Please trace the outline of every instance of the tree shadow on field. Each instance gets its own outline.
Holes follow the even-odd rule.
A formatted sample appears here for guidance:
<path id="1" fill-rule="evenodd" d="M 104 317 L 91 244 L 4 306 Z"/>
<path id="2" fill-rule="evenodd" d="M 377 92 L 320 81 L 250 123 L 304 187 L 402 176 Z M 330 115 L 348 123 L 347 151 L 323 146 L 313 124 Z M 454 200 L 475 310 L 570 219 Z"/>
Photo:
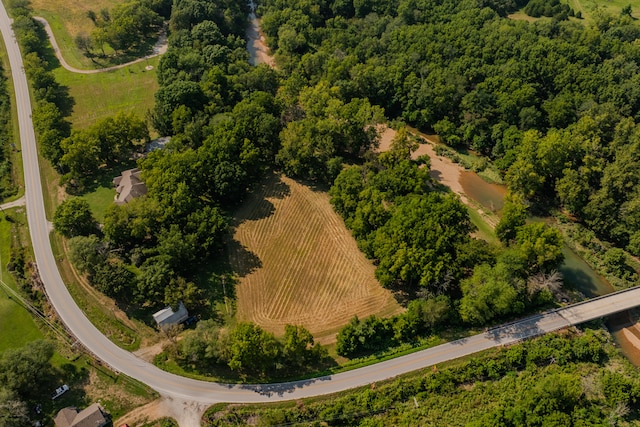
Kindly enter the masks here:
<path id="1" fill-rule="evenodd" d="M 275 213 L 275 206 L 269 201 L 266 198 L 258 201 L 254 204 L 249 212 L 240 219 L 243 221 L 256 221 L 267 218 Z"/>
<path id="2" fill-rule="evenodd" d="M 264 181 L 261 189 L 261 193 L 264 198 L 268 198 L 283 199 L 289 196 L 291 193 L 290 186 L 283 182 L 280 175 L 273 174 Z"/>
<path id="3" fill-rule="evenodd" d="M 235 214 L 233 224 L 236 227 L 246 221 L 256 221 L 270 217 L 275 213 L 275 206 L 269 199 L 275 199 L 282 200 L 289 196 L 291 192 L 289 185 L 282 181 L 281 176 L 275 173 L 272 173 L 254 187 L 250 195 L 246 201 Z"/>
<path id="4" fill-rule="evenodd" d="M 229 263 L 232 270 L 240 277 L 244 277 L 250 274 L 256 270 L 262 267 L 262 263 L 259 257 L 253 252 L 249 250 L 243 245 L 235 239 L 233 239 L 228 242 Z"/>
<path id="5" fill-rule="evenodd" d="M 61 66 L 49 41 L 48 36 L 44 29 L 44 26 L 37 20 L 36 31 L 41 42 L 38 48 L 38 53 L 42 59 L 46 62 L 46 71 L 53 71 Z M 71 95 L 68 87 L 61 85 L 56 81 L 55 86 L 48 89 L 51 93 L 52 100 L 63 114 L 65 116 L 70 116 L 75 105 L 75 101 Z"/>
<path id="6" fill-rule="evenodd" d="M 114 196 L 115 194 L 115 187 L 113 183 L 113 179 L 120 175 L 123 171 L 137 167 L 137 160 L 132 158 L 108 166 L 102 166 L 96 170 L 94 174 L 84 177 L 77 182 L 73 183 L 68 183 L 65 187 L 66 192 L 71 195 L 82 196 L 95 191 L 101 187 L 114 189 Z"/>

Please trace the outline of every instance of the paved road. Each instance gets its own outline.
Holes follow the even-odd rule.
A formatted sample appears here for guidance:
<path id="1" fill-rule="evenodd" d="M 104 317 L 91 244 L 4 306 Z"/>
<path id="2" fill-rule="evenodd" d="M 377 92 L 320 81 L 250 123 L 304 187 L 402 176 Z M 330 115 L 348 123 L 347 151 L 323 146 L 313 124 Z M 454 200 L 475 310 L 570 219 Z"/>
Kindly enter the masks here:
<path id="1" fill-rule="evenodd" d="M 27 203 L 24 196 L 11 202 L 8 202 L 0 205 L 0 210 L 13 208 L 16 207 L 23 206 Z"/>
<path id="2" fill-rule="evenodd" d="M 7 47 L 16 95 L 25 177 L 25 194 L 29 227 L 37 264 L 49 298 L 64 323 L 78 340 L 101 360 L 113 368 L 150 386 L 166 398 L 184 404 L 185 412 L 192 411 L 193 415 L 187 425 L 197 427 L 199 413 L 208 404 L 216 402 L 259 402 L 294 399 L 331 393 L 392 378 L 398 375 L 497 346 L 510 344 L 521 340 L 640 305 L 640 287 L 563 309 L 535 316 L 473 336 L 367 367 L 330 376 L 289 383 L 261 385 L 229 385 L 205 382 L 184 378 L 165 372 L 119 348 L 99 332 L 88 320 L 70 296 L 58 272 L 50 244 L 48 224 L 45 215 L 33 126 L 30 117 L 31 108 L 26 78 L 22 70 L 22 59 L 10 28 L 10 22 L 5 9 L 0 2 L 0 28 Z"/>
<path id="3" fill-rule="evenodd" d="M 47 20 L 41 17 L 34 17 L 34 19 L 42 23 L 49 38 L 56 56 L 63 68 L 71 72 L 83 74 L 93 74 L 111 71 L 126 67 L 133 64 L 138 63 L 165 53 L 168 47 L 167 42 L 167 37 L 166 32 L 163 31 L 159 38 L 158 42 L 153 46 L 153 54 L 122 64 L 105 68 L 88 70 L 75 68 L 69 65 L 64 58 L 58 45 L 53 32 Z"/>

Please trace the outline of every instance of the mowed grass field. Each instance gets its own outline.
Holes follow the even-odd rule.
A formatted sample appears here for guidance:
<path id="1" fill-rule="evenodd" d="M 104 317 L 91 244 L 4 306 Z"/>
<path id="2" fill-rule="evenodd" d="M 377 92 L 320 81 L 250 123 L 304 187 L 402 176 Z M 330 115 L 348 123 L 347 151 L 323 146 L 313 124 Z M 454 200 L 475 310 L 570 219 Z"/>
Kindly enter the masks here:
<path id="1" fill-rule="evenodd" d="M 93 23 L 87 16 L 87 12 L 91 10 L 98 14 L 101 9 L 109 9 L 125 0 L 30 0 L 34 15 L 44 17 L 49 23 L 59 44 L 63 56 L 70 65 L 80 68 L 95 68 L 95 65 L 76 48 L 74 38 L 80 34 L 89 35 L 95 27 Z"/>
<path id="2" fill-rule="evenodd" d="M 121 112 L 135 112 L 139 117 L 144 119 L 146 112 L 154 105 L 154 95 L 158 88 L 156 68 L 160 59 L 157 57 L 116 70 L 102 73 L 90 74 L 72 73 L 60 67 L 54 71 L 56 79 L 60 84 L 69 88 L 69 93 L 75 103 L 70 120 L 74 128 L 86 128 L 100 119 Z M 149 71 L 144 69 L 149 65 L 154 67 Z"/>
<path id="3" fill-rule="evenodd" d="M 262 187 L 253 194 L 235 215 L 238 223 L 230 251 L 230 264 L 241 276 L 236 289 L 238 319 L 253 322 L 278 335 L 283 333 L 285 324 L 299 324 L 307 328 L 320 343 L 334 343 L 336 332 L 355 315 L 363 318 L 370 315 L 389 316 L 402 311 L 390 291 L 383 289 L 374 276 L 375 267 L 362 253 L 341 219 L 331 208 L 328 194 L 314 190 L 289 178 L 274 176 L 264 182 Z"/>

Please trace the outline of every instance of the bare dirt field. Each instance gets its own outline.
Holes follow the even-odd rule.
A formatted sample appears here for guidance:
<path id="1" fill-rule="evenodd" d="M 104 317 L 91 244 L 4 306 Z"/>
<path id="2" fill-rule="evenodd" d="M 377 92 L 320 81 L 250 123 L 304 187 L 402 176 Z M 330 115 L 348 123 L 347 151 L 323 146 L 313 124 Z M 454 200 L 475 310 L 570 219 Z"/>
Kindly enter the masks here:
<path id="1" fill-rule="evenodd" d="M 374 275 L 375 267 L 362 253 L 340 217 L 332 210 L 327 193 L 314 190 L 289 178 L 271 176 L 237 213 L 238 223 L 230 251 L 230 262 L 241 278 L 236 289 L 238 320 L 251 321 L 276 334 L 282 334 L 286 324 L 301 324 L 312 332 L 317 341 L 325 344 L 335 342 L 335 333 L 354 316 L 365 317 L 369 315 L 389 316 L 403 311 L 391 293 L 380 286 Z"/>
<path id="2" fill-rule="evenodd" d="M 120 426 L 125 424 L 131 427 L 146 426 L 157 426 L 161 425 L 159 420 L 166 417 L 172 418 L 176 421 L 180 427 L 193 427 L 200 426 L 200 419 L 207 406 L 203 404 L 195 402 L 188 402 L 162 397 L 143 406 L 139 406 L 113 422 L 113 426 Z"/>

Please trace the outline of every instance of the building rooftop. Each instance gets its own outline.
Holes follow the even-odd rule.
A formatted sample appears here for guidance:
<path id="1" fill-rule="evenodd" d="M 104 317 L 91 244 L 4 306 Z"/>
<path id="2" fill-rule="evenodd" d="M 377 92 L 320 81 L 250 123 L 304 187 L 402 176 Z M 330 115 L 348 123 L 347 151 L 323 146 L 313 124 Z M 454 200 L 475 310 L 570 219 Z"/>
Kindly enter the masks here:
<path id="1" fill-rule="evenodd" d="M 122 171 L 121 176 L 114 178 L 113 183 L 116 188 L 116 192 L 115 203 L 119 204 L 123 204 L 128 202 L 134 198 L 147 194 L 148 191 L 146 186 L 140 177 L 141 171 L 137 168 Z"/>
<path id="2" fill-rule="evenodd" d="M 183 303 L 181 301 L 179 304 L 178 310 L 174 312 L 171 307 L 167 307 L 153 314 L 153 317 L 159 327 L 167 326 L 173 324 L 178 324 L 182 322 L 188 318 L 188 312 Z"/>
<path id="3" fill-rule="evenodd" d="M 95 403 L 81 411 L 74 407 L 67 407 L 60 410 L 54 420 L 56 427 L 103 427 L 109 422 L 103 409 L 98 403 Z"/>

